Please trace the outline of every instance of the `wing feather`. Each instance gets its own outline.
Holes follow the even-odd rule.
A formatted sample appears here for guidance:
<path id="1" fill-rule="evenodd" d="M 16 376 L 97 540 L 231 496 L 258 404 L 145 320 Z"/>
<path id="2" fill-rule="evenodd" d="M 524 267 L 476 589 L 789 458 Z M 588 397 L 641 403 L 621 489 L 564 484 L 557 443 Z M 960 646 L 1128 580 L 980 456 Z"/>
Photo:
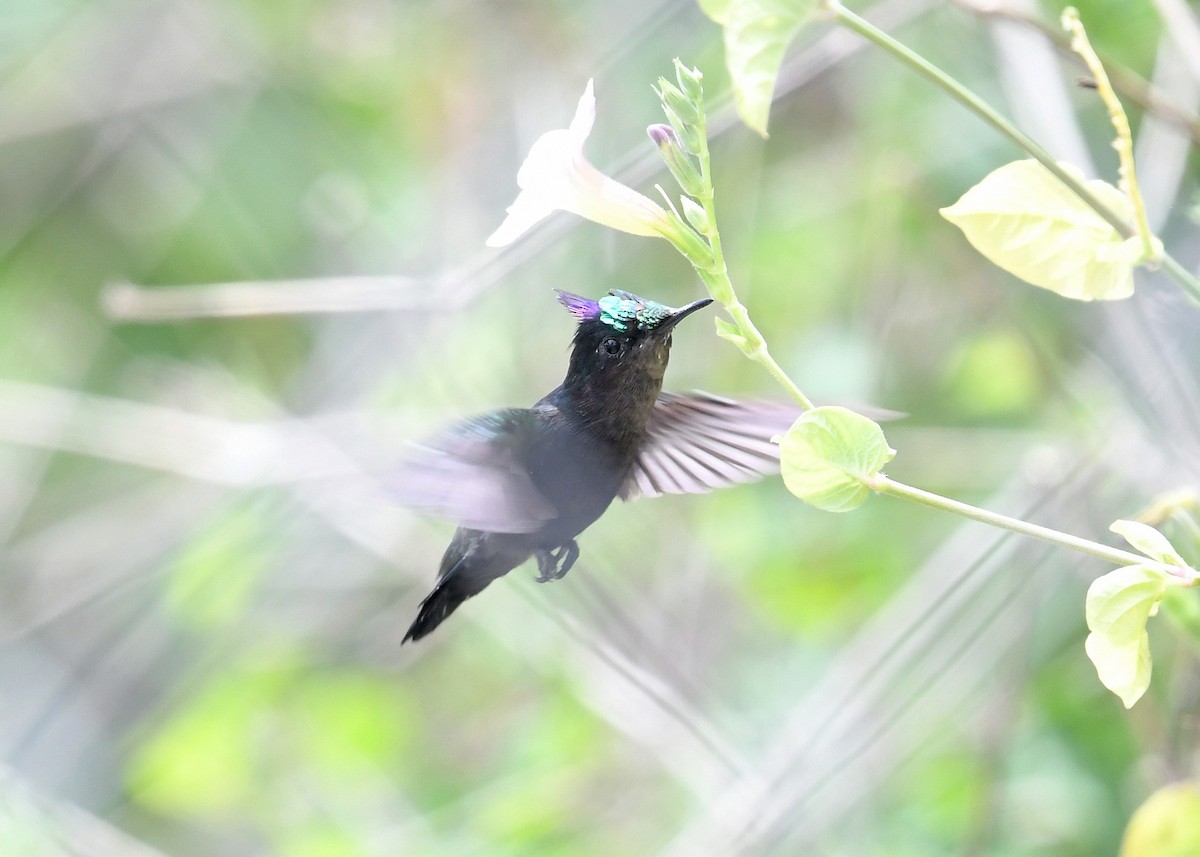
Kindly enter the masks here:
<path id="1" fill-rule="evenodd" d="M 778 447 L 770 439 L 786 431 L 801 413 L 797 407 L 765 402 L 740 402 L 700 392 L 689 394 L 661 393 L 651 416 L 641 451 L 620 493 L 623 499 L 672 493 L 702 493 L 727 485 L 748 482 L 778 471 Z"/>
<path id="2" fill-rule="evenodd" d="M 396 475 L 394 486 L 400 502 L 426 513 L 472 529 L 510 533 L 533 532 L 557 513 L 533 484 L 521 456 L 521 440 L 530 436 L 536 412 L 528 409 L 508 409 L 485 414 L 459 423 L 420 444 L 415 445 Z"/>

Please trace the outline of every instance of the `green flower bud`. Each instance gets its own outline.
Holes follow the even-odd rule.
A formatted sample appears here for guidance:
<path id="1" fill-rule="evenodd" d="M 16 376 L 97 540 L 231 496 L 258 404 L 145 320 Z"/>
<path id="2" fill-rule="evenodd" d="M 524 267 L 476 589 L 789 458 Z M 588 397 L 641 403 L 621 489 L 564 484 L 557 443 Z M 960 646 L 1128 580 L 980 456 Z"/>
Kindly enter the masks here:
<path id="1" fill-rule="evenodd" d="M 687 123 L 667 105 L 665 100 L 662 104 L 664 112 L 682 147 L 686 152 L 696 155 L 700 154 L 702 141 L 701 132 L 696 125 Z"/>
<path id="2" fill-rule="evenodd" d="M 646 131 L 659 150 L 661 156 L 682 189 L 688 194 L 699 197 L 706 186 L 698 169 L 691 156 L 682 150 L 679 138 L 673 127 L 665 124 L 656 124 L 648 127 Z"/>
<path id="3" fill-rule="evenodd" d="M 683 213 L 688 222 L 703 236 L 710 237 L 711 223 L 707 211 L 697 202 L 689 197 L 683 196 L 681 202 Z"/>
<path id="4" fill-rule="evenodd" d="M 680 218 L 672 213 L 670 217 L 674 227 L 664 231 L 662 235 L 696 268 L 704 271 L 711 270 L 713 266 L 713 258 L 712 249 L 709 243 Z"/>
<path id="5" fill-rule="evenodd" d="M 703 92 L 702 83 L 703 75 L 698 69 L 685 66 L 679 58 L 675 58 L 674 63 L 679 87 L 692 102 L 703 109 Z"/>
<path id="6" fill-rule="evenodd" d="M 701 118 L 700 110 L 696 103 L 686 96 L 682 90 L 665 79 L 660 77 L 659 82 L 658 94 L 665 107 L 669 108 L 688 124 L 698 124 Z"/>

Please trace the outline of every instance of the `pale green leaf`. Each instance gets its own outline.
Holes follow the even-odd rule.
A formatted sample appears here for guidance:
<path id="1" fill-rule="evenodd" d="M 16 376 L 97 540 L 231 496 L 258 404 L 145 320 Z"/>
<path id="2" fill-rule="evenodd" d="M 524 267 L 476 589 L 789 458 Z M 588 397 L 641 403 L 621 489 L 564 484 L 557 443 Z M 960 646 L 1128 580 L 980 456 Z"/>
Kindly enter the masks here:
<path id="1" fill-rule="evenodd" d="M 1149 685 L 1152 667 L 1146 625 L 1147 620 L 1156 611 L 1166 589 L 1166 573 L 1150 565 L 1134 565 L 1120 568 L 1095 580 L 1089 588 L 1086 600 L 1086 619 L 1090 633 L 1085 643 L 1085 650 L 1095 666 L 1101 682 L 1122 700 L 1126 708 L 1131 707 L 1143 694 Z"/>
<path id="2" fill-rule="evenodd" d="M 739 328 L 735 325 L 730 323 L 719 317 L 714 318 L 717 335 L 721 338 L 731 342 L 740 348 L 744 348 L 746 341 Z"/>
<path id="3" fill-rule="evenodd" d="M 1126 708 L 1131 708 L 1141 697 L 1149 686 L 1152 669 L 1152 664 L 1147 636 L 1143 634 L 1138 640 L 1125 644 L 1115 645 L 1105 637 L 1096 633 L 1090 633 L 1085 641 L 1085 651 L 1095 667 L 1102 683 L 1121 699 Z"/>
<path id="4" fill-rule="evenodd" d="M 959 227 L 973 246 L 992 262 L 1027 282 L 1076 300 L 1111 300 L 1129 297 L 1133 291 L 1132 269 L 1141 257 L 1139 246 L 1130 243 L 1039 162 L 1024 159 L 998 168 L 967 192 L 952 206 L 940 210 L 944 217 Z M 1106 206 L 1126 218 L 1132 213 L 1129 200 L 1121 191 L 1106 182 L 1095 180 L 1084 183 Z"/>
<path id="5" fill-rule="evenodd" d="M 1119 857 L 1195 857 L 1200 854 L 1200 784 L 1191 781 L 1177 783 L 1161 788 L 1149 797 L 1134 813 L 1126 829 Z"/>
<path id="6" fill-rule="evenodd" d="M 1144 262 L 1148 261 L 1144 243 L 1139 236 L 1133 236 L 1117 244 L 1103 244 L 1097 250 L 1097 259 L 1102 262 L 1124 262 L 1135 266 Z M 1151 243 L 1153 250 L 1152 258 L 1160 259 L 1164 251 L 1163 242 L 1156 236 L 1151 236 Z"/>
<path id="7" fill-rule="evenodd" d="M 1162 597 L 1167 587 L 1166 574 L 1157 567 L 1147 564 L 1122 567 L 1093 581 L 1087 593 L 1085 611 L 1089 630 L 1103 634 L 1116 643 L 1128 643 L 1144 633 L 1146 620 Z"/>
<path id="8" fill-rule="evenodd" d="M 896 454 L 888 445 L 880 427 L 870 419 L 841 407 L 820 407 L 805 412 L 781 439 L 781 473 L 786 486 L 797 497 L 824 510 L 842 512 L 854 509 L 865 501 L 871 489 L 867 482 Z"/>
<path id="9" fill-rule="evenodd" d="M 723 28 L 727 67 L 730 73 L 739 115 L 750 128 L 765 136 L 773 93 L 783 55 L 800 27 L 815 12 L 816 0 L 699 0 L 702 11 Z"/>
<path id="10" fill-rule="evenodd" d="M 1166 538 L 1157 530 L 1143 523 L 1129 520 L 1119 520 L 1110 525 L 1110 531 L 1122 536 L 1134 549 L 1153 559 L 1168 565 L 1185 566 L 1186 563 Z"/>

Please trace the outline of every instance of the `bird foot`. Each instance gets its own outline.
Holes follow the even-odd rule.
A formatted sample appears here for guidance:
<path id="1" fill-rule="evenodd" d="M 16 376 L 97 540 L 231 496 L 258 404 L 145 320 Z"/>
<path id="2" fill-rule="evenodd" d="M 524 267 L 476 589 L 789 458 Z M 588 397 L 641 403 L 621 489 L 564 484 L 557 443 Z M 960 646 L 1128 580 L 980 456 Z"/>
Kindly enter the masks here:
<path id="1" fill-rule="evenodd" d="M 575 540 L 571 540 L 553 550 L 540 550 L 535 553 L 540 574 L 535 581 L 542 583 L 562 579 L 576 562 L 580 552 Z"/>

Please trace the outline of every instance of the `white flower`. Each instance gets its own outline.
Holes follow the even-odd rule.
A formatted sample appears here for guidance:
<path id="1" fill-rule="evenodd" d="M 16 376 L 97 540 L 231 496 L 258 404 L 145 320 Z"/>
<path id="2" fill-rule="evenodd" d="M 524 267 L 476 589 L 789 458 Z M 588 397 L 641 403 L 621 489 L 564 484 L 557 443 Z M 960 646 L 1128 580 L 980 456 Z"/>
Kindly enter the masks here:
<path id="1" fill-rule="evenodd" d="M 569 128 L 547 132 L 536 141 L 517 174 L 517 183 L 521 190 L 502 224 L 486 241 L 488 246 L 501 247 L 511 243 L 555 210 L 569 211 L 600 224 L 636 235 L 670 237 L 677 230 L 668 212 L 647 197 L 601 173 L 584 157 L 583 146 L 593 126 L 596 112 L 593 83 L 590 79 Z"/>

